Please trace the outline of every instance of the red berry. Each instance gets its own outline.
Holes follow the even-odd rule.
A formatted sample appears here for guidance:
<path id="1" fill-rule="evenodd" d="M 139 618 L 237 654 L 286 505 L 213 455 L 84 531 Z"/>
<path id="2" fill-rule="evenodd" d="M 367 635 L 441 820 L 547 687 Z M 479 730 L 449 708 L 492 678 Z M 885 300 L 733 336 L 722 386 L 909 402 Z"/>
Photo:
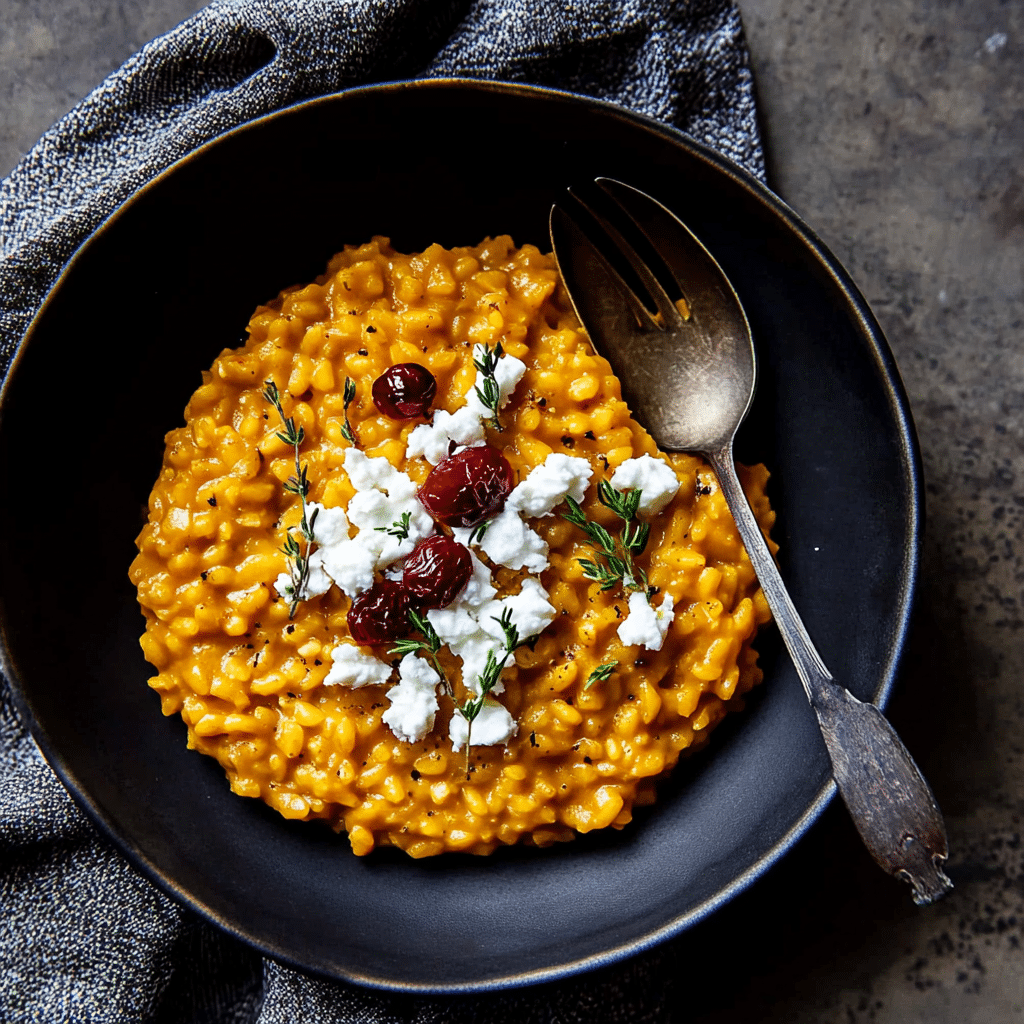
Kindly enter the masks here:
<path id="1" fill-rule="evenodd" d="M 371 389 L 373 401 L 380 412 L 392 419 L 407 419 L 426 415 L 435 396 L 437 387 L 435 378 L 425 367 L 414 363 L 403 363 L 392 366 L 374 381 Z"/>
<path id="2" fill-rule="evenodd" d="M 398 582 L 386 579 L 376 583 L 368 590 L 357 596 L 353 601 L 347 617 L 349 630 L 353 639 L 360 645 L 377 646 L 401 639 L 410 633 L 409 611 L 412 605 L 410 594 Z"/>
<path id="3" fill-rule="evenodd" d="M 429 608 L 440 608 L 451 604 L 470 578 L 473 571 L 470 553 L 465 546 L 446 536 L 436 535 L 420 542 L 404 564 L 403 585 L 420 607 Z"/>
<path id="4" fill-rule="evenodd" d="M 514 479 L 511 467 L 503 455 L 494 448 L 485 445 L 462 449 L 442 461 L 431 471 L 418 494 L 420 501 L 435 520 L 450 527 L 471 527 L 500 511 L 513 486 Z"/>

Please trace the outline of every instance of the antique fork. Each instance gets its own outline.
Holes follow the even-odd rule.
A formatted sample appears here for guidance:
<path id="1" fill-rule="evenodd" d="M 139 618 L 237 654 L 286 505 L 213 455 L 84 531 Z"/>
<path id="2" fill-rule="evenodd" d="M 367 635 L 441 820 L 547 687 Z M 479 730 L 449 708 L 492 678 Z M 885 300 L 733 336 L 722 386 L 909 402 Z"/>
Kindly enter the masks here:
<path id="1" fill-rule="evenodd" d="M 833 680 L 814 646 L 790 598 L 736 475 L 732 439 L 751 406 L 757 367 L 750 328 L 738 297 L 717 262 L 676 216 L 650 196 L 620 182 L 600 177 L 595 183 L 632 222 L 670 272 L 685 301 L 686 315 L 682 314 L 652 270 L 606 216 L 576 197 L 635 273 L 657 309 L 652 313 L 564 208 L 556 204 L 550 212 L 550 233 L 559 269 L 579 317 L 597 350 L 610 360 L 633 412 L 663 449 L 701 454 L 714 469 L 762 588 L 817 719 L 831 759 L 835 781 L 865 845 L 882 868 L 911 885 L 915 902 L 923 905 L 939 899 L 953 886 L 941 867 L 949 857 L 944 822 L 930 789 L 896 732 L 873 704 L 862 702 Z"/>

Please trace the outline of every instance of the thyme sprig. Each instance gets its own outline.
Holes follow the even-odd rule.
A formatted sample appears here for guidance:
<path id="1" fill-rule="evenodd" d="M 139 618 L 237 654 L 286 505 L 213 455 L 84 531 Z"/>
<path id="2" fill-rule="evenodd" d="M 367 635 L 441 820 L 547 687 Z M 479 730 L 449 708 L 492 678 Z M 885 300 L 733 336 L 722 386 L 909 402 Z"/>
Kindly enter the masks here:
<path id="1" fill-rule="evenodd" d="M 617 539 L 601 524 L 589 520 L 579 504 L 570 495 L 565 498 L 569 511 L 562 517 L 582 529 L 595 551 L 598 560 L 578 558 L 585 578 L 599 583 L 601 591 L 608 591 L 620 585 L 625 593 L 642 592 L 649 598 L 650 590 L 646 572 L 635 565 L 634 557 L 642 554 L 648 541 L 650 529 L 649 523 L 635 521 L 642 493 L 639 487 L 618 491 L 605 479 L 598 483 L 598 500 L 614 512 L 625 523 Z"/>
<path id="2" fill-rule="evenodd" d="M 469 543 L 478 545 L 482 542 L 487 530 L 491 524 L 492 520 L 485 520 L 473 528 L 469 538 Z"/>
<path id="3" fill-rule="evenodd" d="M 295 494 L 300 498 L 302 514 L 299 526 L 305 542 L 304 548 L 292 534 L 288 533 L 281 549 L 289 560 L 290 586 L 285 588 L 290 601 L 289 608 L 289 618 L 293 617 L 307 585 L 309 576 L 309 559 L 314 541 L 313 531 L 318 510 L 314 509 L 312 515 L 308 514 L 307 500 L 310 487 L 306 465 L 301 464 L 299 450 L 304 440 L 304 430 L 300 424 L 297 428 L 293 417 L 286 417 L 283 410 L 280 393 L 274 381 L 266 380 L 262 394 L 265 400 L 274 406 L 283 424 L 283 431 L 276 432 L 276 436 L 294 449 L 295 471 L 283 485 L 285 491 Z"/>
<path id="4" fill-rule="evenodd" d="M 412 608 L 409 612 L 409 621 L 413 630 L 421 635 L 420 639 L 410 638 L 397 641 L 393 647 L 389 649 L 389 654 L 403 657 L 411 653 L 424 652 L 432 663 L 439 676 L 445 692 L 454 699 L 453 688 L 438 657 L 438 653 L 442 645 L 440 638 L 426 617 Z"/>
<path id="5" fill-rule="evenodd" d="M 344 415 L 344 422 L 341 429 L 341 433 L 345 439 L 354 445 L 358 444 L 355 434 L 350 422 L 349 415 L 349 407 L 356 397 L 356 387 L 354 381 L 350 378 L 346 376 L 343 391 Z"/>
<path id="6" fill-rule="evenodd" d="M 488 422 L 497 432 L 502 430 L 499 419 L 500 393 L 500 388 L 495 376 L 495 371 L 499 360 L 505 353 L 499 340 L 493 349 L 485 345 L 482 357 L 478 358 L 474 357 L 474 365 L 483 377 L 482 386 L 475 386 L 474 390 L 482 404 L 492 413 Z"/>
<path id="7" fill-rule="evenodd" d="M 409 654 L 424 653 L 434 665 L 444 690 L 455 702 L 455 711 L 467 721 L 466 756 L 467 778 L 469 774 L 472 723 L 479 716 L 484 704 L 484 699 L 496 686 L 509 659 L 517 648 L 535 642 L 536 636 L 520 638 L 518 630 L 512 620 L 512 610 L 506 608 L 499 617 L 491 616 L 500 625 L 504 634 L 505 643 L 503 651 L 499 657 L 492 648 L 488 651 L 485 666 L 478 682 L 479 692 L 468 698 L 460 704 L 455 696 L 454 689 L 438 657 L 438 653 L 442 644 L 440 638 L 426 617 L 413 610 L 408 613 L 412 629 L 421 636 L 397 641 L 389 650 L 389 654 L 403 657 Z"/>
<path id="8" fill-rule="evenodd" d="M 407 539 L 409 535 L 411 520 L 411 512 L 407 511 L 402 513 L 401 518 L 393 522 L 390 528 L 382 526 L 374 528 L 376 532 L 385 532 L 389 535 L 401 540 Z"/>
<path id="9" fill-rule="evenodd" d="M 464 702 L 461 706 L 457 705 L 457 710 L 467 722 L 466 751 L 466 771 L 469 776 L 470 752 L 473 722 L 479 715 L 483 707 L 485 698 L 496 686 L 507 663 L 515 650 L 536 640 L 536 636 L 520 638 L 518 629 L 512 621 L 512 610 L 506 607 L 500 617 L 491 616 L 493 620 L 498 622 L 504 634 L 505 649 L 499 658 L 492 649 L 488 650 L 484 669 L 478 681 L 478 693 Z"/>
<path id="10" fill-rule="evenodd" d="M 584 690 L 589 689 L 594 683 L 607 681 L 618 666 L 618 661 L 612 661 L 610 662 L 601 664 L 594 668 L 589 675 L 584 685 Z"/>

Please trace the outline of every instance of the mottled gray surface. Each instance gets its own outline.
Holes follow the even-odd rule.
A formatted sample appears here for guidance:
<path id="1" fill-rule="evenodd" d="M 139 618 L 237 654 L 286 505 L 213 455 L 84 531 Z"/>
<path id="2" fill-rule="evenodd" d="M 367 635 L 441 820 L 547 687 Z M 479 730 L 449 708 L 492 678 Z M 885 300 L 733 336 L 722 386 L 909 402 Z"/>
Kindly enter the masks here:
<path id="1" fill-rule="evenodd" d="M 1024 214 L 1021 164 L 1024 142 L 1024 22 L 1021 5 L 987 0 L 971 3 L 918 0 L 854 3 L 740 0 L 753 58 L 774 186 L 816 229 L 848 267 L 880 319 L 904 376 L 920 435 L 927 491 L 927 526 L 917 620 L 891 718 L 915 752 L 946 812 L 957 893 L 930 912 L 889 914 L 873 893 L 854 893 L 810 917 L 816 933 L 800 937 L 797 958 L 760 992 L 775 1004 L 771 1020 L 998 1023 L 1024 1018 L 1024 855 L 1022 851 L 1024 684 Z M 849 854 L 828 866 L 825 893 L 844 884 Z M 865 908 L 877 917 L 870 927 L 861 917 Z M 858 865 L 854 882 L 868 884 Z"/>
<path id="2" fill-rule="evenodd" d="M 942 905 L 921 912 L 867 860 L 840 808 L 834 808 L 783 864 L 708 922 L 659 951 L 678 979 L 661 996 L 666 1018 L 724 1022 L 997 1024 L 1024 1018 L 1024 850 L 1020 838 L 1024 797 L 1024 563 L 1024 181 L 1024 69 L 1021 6 L 997 1 L 890 0 L 865 4 L 800 0 L 740 0 L 753 56 L 773 185 L 847 264 L 887 331 L 915 410 L 925 464 L 928 522 L 917 620 L 891 716 L 926 772 L 948 817 L 956 893 Z M 140 45 L 201 5 L 183 0 L 6 0 L 0 7 L 0 174 L 4 174 L 46 128 Z"/>

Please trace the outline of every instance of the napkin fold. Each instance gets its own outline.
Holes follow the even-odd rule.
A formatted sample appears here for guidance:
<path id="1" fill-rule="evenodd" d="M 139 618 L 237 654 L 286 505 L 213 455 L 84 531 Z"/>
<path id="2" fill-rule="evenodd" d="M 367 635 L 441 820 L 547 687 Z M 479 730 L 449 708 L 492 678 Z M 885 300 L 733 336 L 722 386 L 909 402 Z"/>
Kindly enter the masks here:
<path id="1" fill-rule="evenodd" d="M 116 207 L 178 158 L 239 124 L 307 98 L 373 82 L 420 77 L 483 78 L 550 86 L 601 98 L 675 126 L 764 178 L 751 75 L 738 12 L 728 0 L 557 0 L 218 0 L 141 50 L 43 136 L 0 186 L 0 376 L 5 375 L 24 331 L 70 256 Z M 676 968 L 672 943 L 581 977 L 505 993 L 440 998 L 379 993 L 304 975 L 262 957 L 166 897 L 133 869 L 72 801 L 19 721 L 6 681 L 0 678 L 0 1021 L 259 1024 L 486 1021 L 491 1022 L 657 1021 L 669 1016 L 663 1003 Z"/>

